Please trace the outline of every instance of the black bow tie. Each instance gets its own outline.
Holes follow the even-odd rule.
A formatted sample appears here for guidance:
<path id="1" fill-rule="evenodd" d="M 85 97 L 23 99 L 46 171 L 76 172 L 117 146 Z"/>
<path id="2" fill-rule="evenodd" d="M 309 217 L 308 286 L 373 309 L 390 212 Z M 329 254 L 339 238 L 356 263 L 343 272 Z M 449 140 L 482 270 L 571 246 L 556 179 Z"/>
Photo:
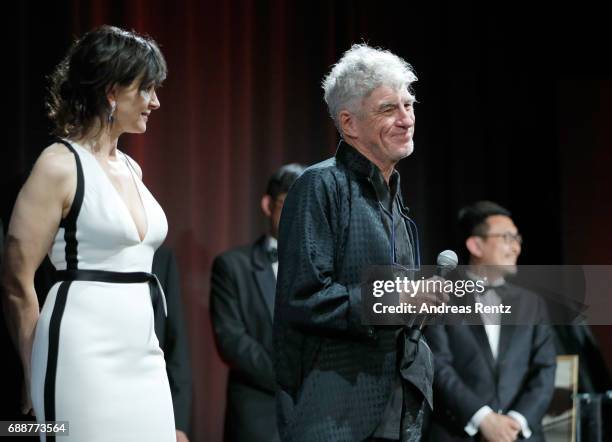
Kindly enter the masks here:
<path id="1" fill-rule="evenodd" d="M 269 259 L 272 263 L 274 263 L 278 262 L 278 255 L 277 248 L 271 248 L 267 250 L 267 254 Z"/>
<path id="2" fill-rule="evenodd" d="M 508 288 L 506 283 L 503 284 L 495 286 L 492 285 L 484 286 L 484 292 L 482 292 L 483 295 L 490 290 L 496 291 L 495 292 L 495 293 L 501 296 L 502 296 L 508 293 Z"/>

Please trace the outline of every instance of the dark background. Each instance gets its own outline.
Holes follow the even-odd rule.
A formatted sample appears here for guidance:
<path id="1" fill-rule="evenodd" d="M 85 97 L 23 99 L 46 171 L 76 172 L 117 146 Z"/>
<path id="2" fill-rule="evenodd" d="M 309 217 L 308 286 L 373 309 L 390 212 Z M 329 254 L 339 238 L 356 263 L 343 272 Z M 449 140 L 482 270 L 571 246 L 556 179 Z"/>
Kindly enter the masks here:
<path id="1" fill-rule="evenodd" d="M 312 164 L 334 153 L 337 136 L 322 99 L 321 79 L 344 51 L 357 41 L 387 48 L 409 61 L 418 72 L 415 153 L 399 165 L 404 196 L 420 229 L 423 261 L 430 264 L 441 249 L 455 246 L 455 215 L 460 206 L 478 199 L 492 199 L 508 207 L 525 238 L 521 264 L 612 264 L 611 152 L 612 78 L 608 14 L 598 5 L 583 1 L 570 6 L 549 2 L 379 2 L 337 1 L 333 2 L 140 0 L 130 1 L 17 2 L 6 6 L 4 23 L 5 127 L 0 166 L 0 214 L 6 225 L 18 189 L 42 148 L 49 143 L 49 125 L 44 114 L 45 78 L 63 56 L 73 38 L 99 24 L 111 24 L 149 34 L 160 43 L 169 65 L 169 77 L 159 93 L 161 108 L 152 115 L 146 135 L 121 137 L 120 145 L 142 165 L 145 182 L 167 212 L 170 228 L 167 243 L 178 253 L 191 346 L 195 388 L 193 441 L 217 441 L 221 438 L 226 370 L 217 355 L 211 335 L 208 307 L 210 265 L 214 256 L 227 248 L 253 240 L 265 227 L 258 206 L 268 175 L 281 164 L 294 161 Z M 612 338 L 605 328 L 596 329 L 611 363 Z"/>

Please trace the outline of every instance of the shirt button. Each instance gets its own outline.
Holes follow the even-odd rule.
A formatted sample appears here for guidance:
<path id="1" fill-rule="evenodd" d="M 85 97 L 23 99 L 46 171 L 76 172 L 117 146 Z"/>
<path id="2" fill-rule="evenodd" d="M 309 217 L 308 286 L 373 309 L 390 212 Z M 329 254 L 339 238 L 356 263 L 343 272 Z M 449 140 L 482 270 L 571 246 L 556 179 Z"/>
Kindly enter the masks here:
<path id="1" fill-rule="evenodd" d="M 372 327 L 368 327 L 367 329 L 367 333 L 368 337 L 373 337 L 375 333 L 373 328 Z"/>

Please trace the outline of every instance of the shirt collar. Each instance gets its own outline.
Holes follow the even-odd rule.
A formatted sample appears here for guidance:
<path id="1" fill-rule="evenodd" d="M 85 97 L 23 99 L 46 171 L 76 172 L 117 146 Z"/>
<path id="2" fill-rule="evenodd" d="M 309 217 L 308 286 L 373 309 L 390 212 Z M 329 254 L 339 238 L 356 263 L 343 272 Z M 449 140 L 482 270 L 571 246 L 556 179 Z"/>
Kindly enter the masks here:
<path id="1" fill-rule="evenodd" d="M 265 246 L 265 250 L 269 251 L 267 250 L 277 249 L 277 239 L 273 237 L 270 235 L 266 235 Z"/>
<path id="2" fill-rule="evenodd" d="M 362 176 L 372 178 L 377 176 L 384 181 L 382 173 L 378 167 L 351 145 L 342 140 L 338 143 L 338 147 L 335 155 L 337 159 L 351 170 Z M 393 181 L 394 176 L 399 176 L 398 172 L 394 170 L 391 177 L 390 182 Z"/>
<path id="3" fill-rule="evenodd" d="M 492 288 L 499 287 L 505 284 L 506 280 L 502 277 L 501 277 L 491 282 L 486 280 L 480 276 L 468 270 L 465 271 L 467 277 L 472 280 L 475 281 L 480 281 L 488 283 L 487 286 Z"/>
<path id="4" fill-rule="evenodd" d="M 336 153 L 336 158 L 349 169 L 362 176 L 371 179 L 374 185 L 386 185 L 383 175 L 378 167 L 351 145 L 340 139 Z M 393 199 L 400 185 L 400 176 L 398 171 L 394 169 L 390 177 L 389 186 L 391 193 Z"/>

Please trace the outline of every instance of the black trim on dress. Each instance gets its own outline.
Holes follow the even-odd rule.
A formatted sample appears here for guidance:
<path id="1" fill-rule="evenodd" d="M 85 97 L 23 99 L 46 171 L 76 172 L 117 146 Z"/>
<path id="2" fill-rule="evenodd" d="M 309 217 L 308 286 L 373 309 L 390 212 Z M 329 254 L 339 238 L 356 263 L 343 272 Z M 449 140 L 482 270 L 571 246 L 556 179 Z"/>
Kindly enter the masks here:
<path id="1" fill-rule="evenodd" d="M 65 249 L 67 269 L 78 269 L 78 242 L 76 238 L 76 226 L 77 220 L 84 198 L 84 176 L 82 166 L 79 155 L 71 144 L 63 139 L 57 141 L 63 144 L 74 154 L 76 163 L 77 175 L 77 182 L 75 194 L 71 208 L 66 217 L 61 221 L 60 226 L 64 228 Z"/>
<path id="2" fill-rule="evenodd" d="M 156 275 L 148 272 L 120 272 L 100 270 L 88 270 L 80 269 L 78 270 L 66 270 L 56 271 L 54 278 L 56 282 L 61 281 L 88 281 L 112 283 L 126 284 L 135 283 L 148 283 L 150 292 L 151 300 L 154 310 L 161 300 L 164 310 L 164 314 L 167 315 L 167 306 L 163 289 Z"/>
<path id="3" fill-rule="evenodd" d="M 49 339 L 47 355 L 47 362 L 44 389 L 44 407 L 45 421 L 56 421 L 55 408 L 55 393 L 59 344 L 61 319 L 63 315 L 67 299 L 68 292 L 71 282 L 67 281 L 61 284 L 58 289 L 54 306 L 49 325 Z M 54 436 L 48 435 L 47 440 L 50 441 L 56 440 Z"/>
<path id="4" fill-rule="evenodd" d="M 49 331 L 46 369 L 44 387 L 44 415 L 45 421 L 56 421 L 56 411 L 55 394 L 61 323 L 67 300 L 68 293 L 71 282 L 66 280 L 59 286 L 56 297 L 49 325 Z M 77 221 L 84 198 L 84 175 L 79 155 L 71 144 L 64 140 L 58 139 L 60 143 L 64 144 L 73 154 L 75 158 L 77 175 L 77 181 L 75 195 L 69 212 L 65 218 L 61 220 L 60 227 L 64 228 L 65 254 L 67 269 L 76 270 L 78 266 L 78 240 L 76 239 Z M 48 435 L 47 440 L 54 441 L 56 436 Z"/>

